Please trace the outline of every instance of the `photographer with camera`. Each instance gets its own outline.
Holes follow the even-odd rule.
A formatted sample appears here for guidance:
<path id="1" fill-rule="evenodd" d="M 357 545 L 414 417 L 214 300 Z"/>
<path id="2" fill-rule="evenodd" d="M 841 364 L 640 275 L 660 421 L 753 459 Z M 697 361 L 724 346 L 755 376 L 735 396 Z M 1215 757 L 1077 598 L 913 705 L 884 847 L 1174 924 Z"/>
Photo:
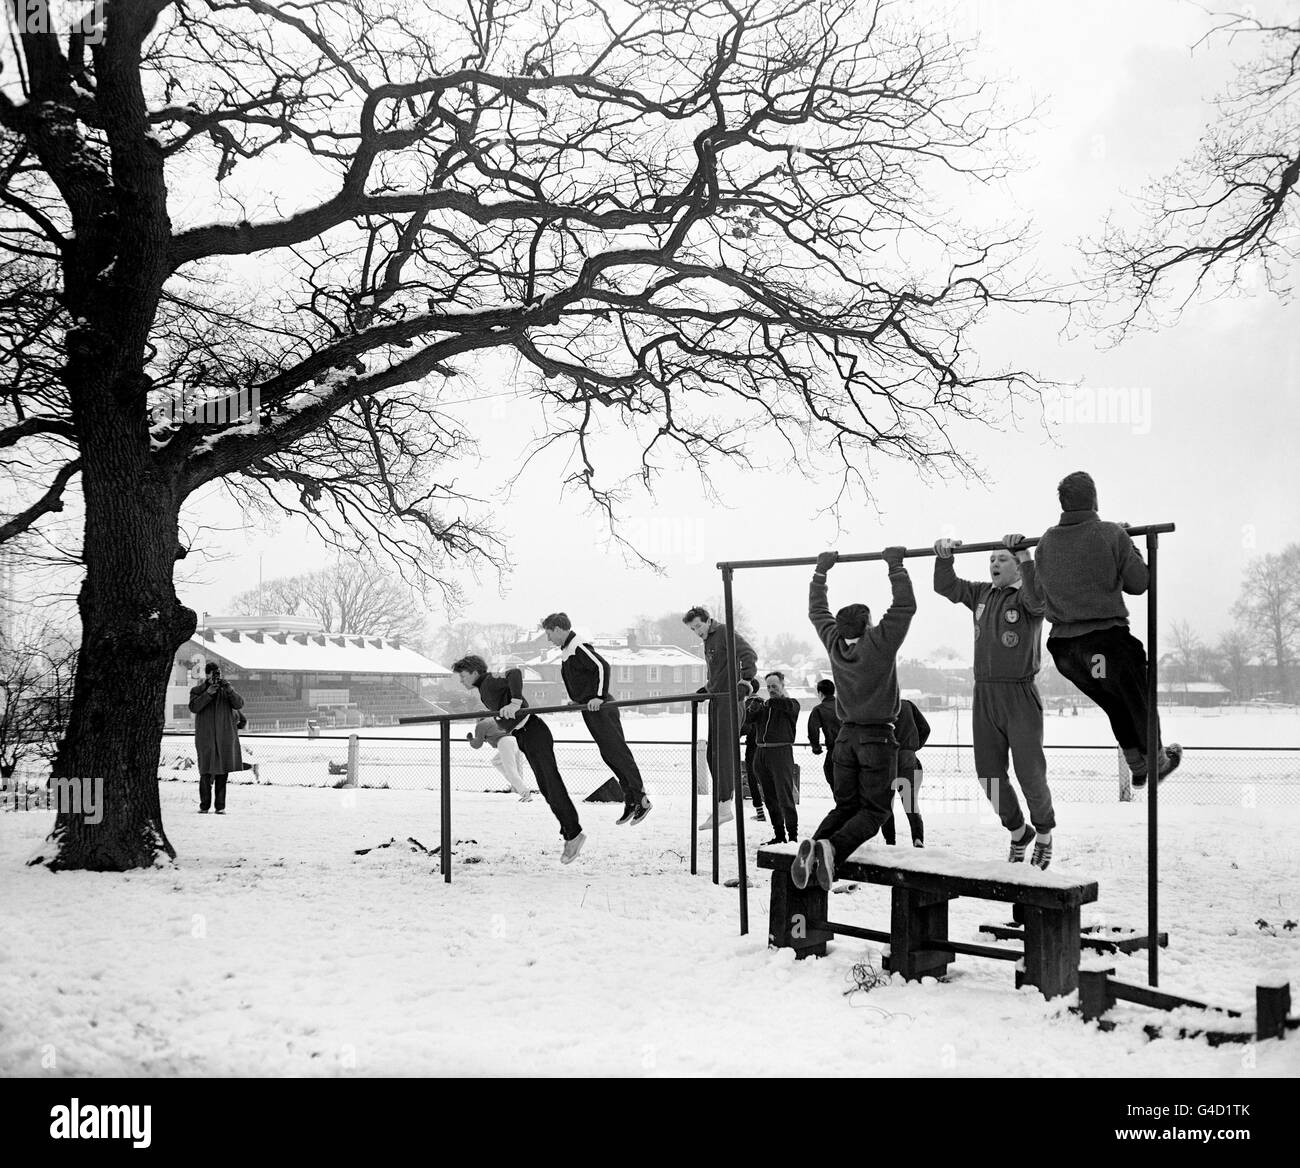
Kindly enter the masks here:
<path id="1" fill-rule="evenodd" d="M 245 700 L 221 677 L 220 666 L 215 662 L 208 662 L 205 668 L 205 681 L 191 688 L 188 706 L 195 717 L 195 742 L 198 768 L 200 772 L 200 813 L 207 813 L 212 803 L 215 785 L 215 810 L 217 814 L 225 814 L 227 776 L 230 772 L 242 770 L 244 765 L 237 731 L 247 723 L 240 712 Z"/>

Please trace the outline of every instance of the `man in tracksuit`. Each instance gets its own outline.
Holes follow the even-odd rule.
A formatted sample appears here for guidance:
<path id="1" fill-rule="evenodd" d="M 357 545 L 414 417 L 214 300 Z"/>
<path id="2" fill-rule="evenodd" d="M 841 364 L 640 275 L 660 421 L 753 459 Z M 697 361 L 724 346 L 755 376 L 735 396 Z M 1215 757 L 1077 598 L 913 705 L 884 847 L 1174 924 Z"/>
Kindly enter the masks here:
<path id="1" fill-rule="evenodd" d="M 561 862 L 567 864 L 576 859 L 586 840 L 576 811 L 558 769 L 555 759 L 552 734 L 540 717 L 522 712 L 528 704 L 522 693 L 522 674 L 518 668 L 508 669 L 502 678 L 491 674 L 483 658 L 476 655 L 467 655 L 454 662 L 451 668 L 466 689 L 476 689 L 484 708 L 495 712 L 495 720 L 499 728 L 513 735 L 536 778 L 539 789 L 559 823 L 564 843 Z"/>
<path id="2" fill-rule="evenodd" d="M 770 813 L 775 837 L 767 843 L 793 842 L 797 837 L 797 814 L 795 806 L 795 766 L 793 752 L 800 703 L 785 693 L 784 675 L 777 670 L 764 677 L 769 696 L 765 701 L 751 700 L 747 705 L 745 728 L 752 728 L 755 734 L 754 773 L 762 787 Z"/>
<path id="3" fill-rule="evenodd" d="M 750 716 L 753 709 L 762 704 L 762 697 L 756 696 L 748 699 L 744 702 L 741 729 L 741 736 L 744 747 L 743 766 L 750 794 L 755 810 L 755 821 L 764 821 L 766 817 L 764 807 L 762 787 L 756 777 L 755 762 L 757 729 Z"/>
<path id="4" fill-rule="evenodd" d="M 916 753 L 928 741 L 930 727 L 922 712 L 908 699 L 902 697 L 894 734 L 898 742 L 897 775 L 893 789 L 900 797 L 909 825 L 913 847 L 924 848 L 924 822 L 919 806 L 919 790 L 923 777 L 923 770 Z M 881 834 L 886 844 L 893 846 L 896 841 L 896 827 L 891 798 L 891 813 L 881 826 Z"/>
<path id="5" fill-rule="evenodd" d="M 595 649 L 593 645 L 577 636 L 566 613 L 558 612 L 543 618 L 542 627 L 549 641 L 561 650 L 561 676 L 570 700 L 583 706 L 582 717 L 603 761 L 610 767 L 623 791 L 624 809 L 616 824 L 639 824 L 649 814 L 652 804 L 645 794 L 639 769 L 625 739 L 618 706 L 610 704 L 613 700 L 609 687 L 611 672 L 608 663 Z"/>
<path id="6" fill-rule="evenodd" d="M 807 724 L 808 741 L 814 755 L 822 754 L 823 750 L 819 738 L 824 738 L 826 755 L 823 765 L 825 779 L 833 791 L 834 787 L 833 770 L 834 745 L 838 737 L 840 724 L 834 700 L 835 686 L 831 679 L 823 679 L 817 682 L 816 690 L 821 697 L 820 703 L 810 711 Z"/>
<path id="7" fill-rule="evenodd" d="M 707 684 L 696 692 L 720 694 L 727 689 L 726 644 L 726 626 L 710 618 L 707 609 L 695 605 L 683 616 L 683 622 L 702 639 L 705 654 Z M 709 769 L 717 784 L 719 824 L 734 819 L 732 804 L 734 795 L 732 778 L 722 762 L 722 751 L 732 749 L 732 744 L 724 738 L 722 697 L 713 697 L 708 704 L 708 723 L 706 753 Z M 758 691 L 756 654 L 745 638 L 736 631 L 735 636 L 737 695 L 732 699 L 736 706 L 737 726 L 741 721 L 740 703 Z M 699 826 L 699 831 L 713 828 L 713 816 L 709 815 Z"/>
<path id="8" fill-rule="evenodd" d="M 1055 817 L 1046 771 L 1042 701 L 1034 681 L 1040 666 L 1040 637 L 1045 603 L 1036 585 L 1035 565 L 1025 549 L 1017 549 L 1024 537 L 1017 534 L 1004 537 L 1005 547 L 989 554 L 990 584 L 959 579 L 954 570 L 953 553 L 962 541 L 944 538 L 935 541 L 934 592 L 973 611 L 974 663 L 973 735 L 976 772 L 986 795 L 1011 837 L 1009 862 L 1023 862 L 1031 843 L 1035 844 L 1031 864 L 1042 869 L 1050 864 Z M 1030 812 L 1028 825 L 1009 776 L 1008 753 Z"/>
<path id="9" fill-rule="evenodd" d="M 1103 709 L 1131 771 L 1133 787 L 1144 787 L 1151 767 L 1148 739 L 1147 660 L 1143 644 L 1129 633 L 1128 612 L 1121 594 L 1141 595 L 1147 590 L 1150 572 L 1123 525 L 1099 520 L 1096 484 L 1086 472 L 1070 473 L 1057 486 L 1062 513 L 1058 525 L 1049 528 L 1039 540 L 1035 557 L 1038 584 L 1052 628 L 1047 644 L 1060 673 Z M 1155 743 L 1157 782 L 1161 781 L 1181 763 L 1182 747 L 1175 743 L 1166 747 Z"/>
<path id="10" fill-rule="evenodd" d="M 846 858 L 876 833 L 889 814 L 897 763 L 897 742 L 893 731 L 900 704 L 896 659 L 917 607 L 909 576 L 902 564 L 906 548 L 894 546 L 883 552 L 892 591 L 892 604 L 877 625 L 872 625 L 869 607 L 859 603 L 843 607 L 832 617 L 827 604 L 826 574 L 838 559 L 838 552 L 823 552 L 818 558 L 809 593 L 809 617 L 829 655 L 841 728 L 833 751 L 835 805 L 811 838 L 801 842 L 790 872 L 795 887 L 804 888 L 815 873 L 820 887 L 829 891 L 834 879 L 836 857 Z"/>

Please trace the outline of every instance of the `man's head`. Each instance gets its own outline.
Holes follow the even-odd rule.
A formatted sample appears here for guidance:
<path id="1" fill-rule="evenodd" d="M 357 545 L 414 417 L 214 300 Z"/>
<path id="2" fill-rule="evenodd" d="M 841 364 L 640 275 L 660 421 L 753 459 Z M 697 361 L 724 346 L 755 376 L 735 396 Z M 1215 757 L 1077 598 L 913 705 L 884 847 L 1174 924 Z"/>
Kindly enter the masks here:
<path id="1" fill-rule="evenodd" d="M 1012 587 L 1020 578 L 1020 566 L 1014 554 L 1006 549 L 999 549 L 990 553 L 989 570 L 992 583 L 995 587 Z"/>
<path id="2" fill-rule="evenodd" d="M 572 623 L 565 612 L 555 612 L 542 619 L 541 626 L 551 644 L 561 647 L 572 631 Z"/>
<path id="3" fill-rule="evenodd" d="M 837 632 L 845 640 L 854 640 L 860 638 L 871 625 L 871 616 L 869 606 L 856 602 L 841 608 L 834 616 Z"/>
<path id="4" fill-rule="evenodd" d="M 1096 486 L 1091 476 L 1085 471 L 1076 471 L 1063 478 L 1058 485 L 1058 500 L 1063 511 L 1097 510 L 1098 506 Z"/>
<path id="5" fill-rule="evenodd" d="M 833 681 L 829 679 L 822 679 L 816 684 L 816 692 L 824 698 L 833 697 L 835 692 L 835 686 Z"/>
<path id="6" fill-rule="evenodd" d="M 208 683 L 220 680 L 220 667 L 218 663 L 210 660 L 205 666 L 205 678 Z"/>
<path id="7" fill-rule="evenodd" d="M 710 623 L 710 616 L 707 609 L 701 606 L 694 606 L 685 613 L 682 619 L 685 624 L 703 640 L 707 635 Z"/>
<path id="8" fill-rule="evenodd" d="M 765 675 L 764 680 L 768 692 L 771 697 L 785 697 L 784 677 L 783 673 L 779 671 L 774 671 Z"/>
<path id="9" fill-rule="evenodd" d="M 457 676 L 459 681 L 466 689 L 473 688 L 488 672 L 486 663 L 482 657 L 475 655 L 466 655 L 453 663 L 452 670 Z"/>

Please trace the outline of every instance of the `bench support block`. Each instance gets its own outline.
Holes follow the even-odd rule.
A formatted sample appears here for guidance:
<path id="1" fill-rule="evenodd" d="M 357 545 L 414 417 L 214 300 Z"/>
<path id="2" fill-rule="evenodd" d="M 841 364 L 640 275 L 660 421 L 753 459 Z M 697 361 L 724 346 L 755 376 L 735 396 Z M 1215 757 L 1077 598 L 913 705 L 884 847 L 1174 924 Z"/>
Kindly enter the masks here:
<path id="1" fill-rule="evenodd" d="M 891 972 L 900 974 L 907 980 L 917 980 L 925 976 L 944 977 L 952 955 L 950 951 L 929 949 L 926 942 L 947 940 L 948 931 L 948 896 L 898 887 L 892 891 L 890 953 L 883 964 Z"/>
<path id="2" fill-rule="evenodd" d="M 828 918 L 827 893 L 814 882 L 804 889 L 796 888 L 787 871 L 773 871 L 769 926 L 769 945 L 776 947 L 792 947 L 795 951 L 796 959 L 826 955 L 826 946 L 833 934 L 825 929 L 813 929 L 812 922 L 825 923 Z"/>
<path id="3" fill-rule="evenodd" d="M 1072 993 L 1078 988 L 1078 975 L 1081 947 L 1081 912 L 1079 907 L 1050 909 L 1029 905 L 1018 905 L 1024 919 L 1025 930 L 1024 973 L 1017 976 L 1017 985 L 1026 984 L 1036 987 L 1048 999 Z"/>

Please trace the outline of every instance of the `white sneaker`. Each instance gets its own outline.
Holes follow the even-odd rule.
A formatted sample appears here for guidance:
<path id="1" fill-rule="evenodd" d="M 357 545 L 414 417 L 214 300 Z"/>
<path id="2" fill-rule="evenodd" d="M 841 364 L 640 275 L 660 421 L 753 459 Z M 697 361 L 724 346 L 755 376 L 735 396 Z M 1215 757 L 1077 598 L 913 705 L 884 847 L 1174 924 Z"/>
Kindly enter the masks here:
<path id="1" fill-rule="evenodd" d="M 520 794 L 518 802 L 525 803 L 531 801 L 534 792 L 530 790 Z"/>
<path id="2" fill-rule="evenodd" d="M 561 858 L 562 864 L 568 864 L 574 861 L 577 857 L 586 841 L 585 832 L 580 832 L 579 835 L 570 840 L 565 842 Z"/>
<path id="3" fill-rule="evenodd" d="M 719 805 L 718 812 L 718 821 L 719 825 L 734 820 L 734 813 L 730 803 L 724 803 Z M 700 824 L 698 830 L 702 831 L 707 830 L 711 830 L 713 826 L 713 816 L 710 815 Z"/>

